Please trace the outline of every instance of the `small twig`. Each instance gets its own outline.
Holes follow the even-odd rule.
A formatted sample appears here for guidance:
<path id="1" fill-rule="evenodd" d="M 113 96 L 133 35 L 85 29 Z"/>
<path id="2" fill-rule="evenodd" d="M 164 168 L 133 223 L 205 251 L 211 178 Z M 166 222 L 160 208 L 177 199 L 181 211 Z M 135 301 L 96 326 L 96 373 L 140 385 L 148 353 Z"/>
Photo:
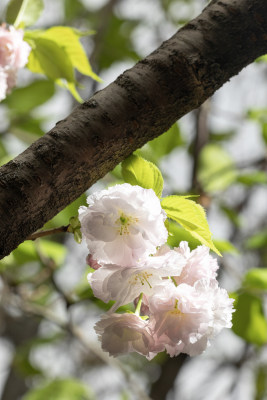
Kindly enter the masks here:
<path id="1" fill-rule="evenodd" d="M 68 229 L 70 225 L 65 225 L 67 226 L 62 226 L 57 228 L 47 229 L 49 230 L 38 231 L 29 236 L 28 236 L 26 240 L 35 240 L 38 238 L 54 234 L 64 232 L 68 232 Z"/>

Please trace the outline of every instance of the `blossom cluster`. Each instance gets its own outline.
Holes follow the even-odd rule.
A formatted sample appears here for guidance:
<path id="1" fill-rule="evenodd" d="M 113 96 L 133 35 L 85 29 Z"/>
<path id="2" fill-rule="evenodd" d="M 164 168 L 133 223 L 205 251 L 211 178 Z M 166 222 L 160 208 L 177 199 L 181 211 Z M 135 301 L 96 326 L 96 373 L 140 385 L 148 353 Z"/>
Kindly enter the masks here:
<path id="1" fill-rule="evenodd" d="M 175 356 L 182 352 L 192 356 L 202 353 L 209 344 L 209 340 L 217 334 L 225 327 L 231 327 L 231 320 L 233 309 L 233 303 L 225 290 L 219 287 L 216 278 L 218 266 L 216 258 L 211 258 L 208 247 L 200 246 L 191 252 L 187 242 L 181 242 L 179 247 L 172 249 L 166 245 L 168 232 L 165 226 L 166 215 L 159 200 L 152 189 L 146 189 L 123 183 L 89 196 L 87 200 L 89 207 L 80 207 L 79 212 L 82 233 L 89 251 L 87 262 L 95 271 L 89 274 L 88 279 L 95 296 L 105 302 L 116 301 L 108 313 L 102 316 L 101 320 L 94 325 L 103 349 L 113 356 L 135 351 L 151 359 L 159 352 L 166 350 L 170 356 Z M 127 312 L 123 314 L 115 312 L 118 308 L 132 302 L 137 306 L 135 313 Z"/>
<path id="2" fill-rule="evenodd" d="M 0 25 L 0 101 L 5 99 L 7 93 L 15 86 L 16 82 L 16 78 L 18 69 L 22 68 L 26 65 L 31 48 L 23 39 L 23 30 L 17 30 L 12 26 L 8 26 L 5 24 Z"/>

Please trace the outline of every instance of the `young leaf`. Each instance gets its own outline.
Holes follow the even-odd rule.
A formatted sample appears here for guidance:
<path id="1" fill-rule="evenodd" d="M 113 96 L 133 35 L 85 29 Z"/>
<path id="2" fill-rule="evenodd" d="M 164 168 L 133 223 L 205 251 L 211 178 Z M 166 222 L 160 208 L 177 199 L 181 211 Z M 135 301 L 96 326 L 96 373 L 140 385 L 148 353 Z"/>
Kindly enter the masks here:
<path id="1" fill-rule="evenodd" d="M 163 178 L 161 173 L 157 167 L 152 163 L 146 160 L 141 157 L 134 155 L 132 155 L 122 162 L 122 175 L 125 181 L 126 182 L 132 185 L 138 185 L 146 189 L 153 189 L 158 197 L 161 197 L 162 192 L 163 188 Z"/>
<path id="2" fill-rule="evenodd" d="M 267 290 L 267 268 L 253 268 L 255 269 L 250 269 L 245 276 L 244 279 L 243 285 L 247 288 L 252 289 Z"/>
<path id="3" fill-rule="evenodd" d="M 233 316 L 232 322 L 233 324 L 232 330 L 239 336 L 248 342 L 261 346 L 267 343 L 267 323 L 266 319 L 264 315 L 262 302 L 260 298 L 251 294 L 245 292 L 240 294 L 234 294 L 235 302 L 234 307 L 236 310 Z"/>
<path id="4" fill-rule="evenodd" d="M 57 43 L 60 47 L 64 49 L 70 60 L 73 67 L 83 74 L 89 76 L 93 79 L 100 82 L 102 80 L 93 72 L 85 52 L 79 40 L 80 36 L 88 35 L 94 33 L 91 31 L 83 32 L 73 28 L 62 26 L 55 26 L 43 32 L 41 36 L 47 39 L 52 40 Z"/>
<path id="5" fill-rule="evenodd" d="M 21 113 L 28 113 L 34 108 L 44 103 L 54 95 L 55 90 L 55 86 L 52 81 L 44 80 L 36 80 L 27 86 L 14 89 L 10 95 L 5 99 L 3 103 L 8 105 L 9 108 L 15 110 L 16 114 Z"/>
<path id="6" fill-rule="evenodd" d="M 33 25 L 38 19 L 44 7 L 43 0 L 11 0 L 8 6 L 6 13 L 6 21 L 10 24 L 15 26 L 15 28 L 24 28 L 28 26 Z"/>
<path id="7" fill-rule="evenodd" d="M 214 251 L 219 255 L 221 255 L 219 251 L 215 246 L 211 238 L 211 232 L 210 232 L 204 209 L 200 205 L 189 199 L 183 196 L 170 196 L 162 199 L 162 207 L 166 212 L 168 217 L 173 220 L 177 222 L 194 237 L 199 240 L 202 244 L 207 246 Z"/>
<path id="8" fill-rule="evenodd" d="M 35 37 L 33 48 L 30 54 L 27 66 L 32 72 L 37 73 L 42 73 L 46 75 L 49 79 L 56 80 L 62 78 L 72 82 L 74 81 L 74 71 L 71 63 L 64 49 L 59 46 L 55 41 L 46 38 L 40 37 Z"/>

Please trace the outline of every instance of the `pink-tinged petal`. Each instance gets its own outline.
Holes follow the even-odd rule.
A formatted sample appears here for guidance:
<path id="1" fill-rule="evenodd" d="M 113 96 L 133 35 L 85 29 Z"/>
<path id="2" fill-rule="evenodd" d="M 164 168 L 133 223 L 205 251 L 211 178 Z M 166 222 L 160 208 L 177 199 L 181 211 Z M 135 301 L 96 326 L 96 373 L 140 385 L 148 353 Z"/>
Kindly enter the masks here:
<path id="1" fill-rule="evenodd" d="M 163 245 L 167 239 L 168 233 L 164 223 L 166 215 L 162 208 L 159 200 L 152 189 L 144 189 L 138 186 L 132 186 L 128 184 L 116 185 L 108 189 L 89 196 L 87 200 L 89 207 L 81 207 L 79 210 L 79 215 L 83 237 L 86 241 L 90 254 L 101 263 L 110 264 L 118 264 L 122 266 L 134 266 L 140 258 L 150 254 L 156 253 L 157 247 Z"/>
<path id="2" fill-rule="evenodd" d="M 133 352 L 137 352 L 145 356 L 150 359 L 155 355 L 154 350 L 154 340 L 148 328 L 148 323 L 139 317 L 133 314 L 111 314 L 109 315 L 103 315 L 100 321 L 96 323 L 95 330 L 102 345 L 102 349 L 107 352 L 112 356 L 116 356 Z"/>
<path id="3" fill-rule="evenodd" d="M 180 276 L 175 278 L 177 285 L 184 283 L 192 285 L 199 280 L 204 278 L 207 279 L 215 279 L 217 275 L 216 271 L 219 267 L 216 259 L 209 255 L 209 248 L 205 246 L 199 246 L 194 250 L 190 252 L 190 250 L 187 242 L 181 242 L 179 247 L 174 249 L 177 252 L 186 259 L 186 264 Z"/>

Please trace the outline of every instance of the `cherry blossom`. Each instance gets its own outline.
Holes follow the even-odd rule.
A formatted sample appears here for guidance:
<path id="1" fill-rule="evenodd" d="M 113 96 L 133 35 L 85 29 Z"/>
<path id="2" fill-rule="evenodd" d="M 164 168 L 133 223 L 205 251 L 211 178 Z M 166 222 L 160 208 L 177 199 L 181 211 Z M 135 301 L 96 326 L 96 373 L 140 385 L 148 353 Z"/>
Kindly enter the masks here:
<path id="1" fill-rule="evenodd" d="M 107 352 L 112 356 L 116 356 L 132 352 L 136 352 L 145 356 L 149 359 L 153 358 L 155 355 L 155 343 L 148 326 L 148 323 L 140 317 L 134 314 L 125 313 L 127 314 L 118 314 L 102 315 L 101 320 L 95 324 L 95 330 L 101 343 L 103 350 Z"/>
<path id="2" fill-rule="evenodd" d="M 162 282 L 162 278 L 171 276 L 173 275 L 178 276 L 181 272 L 186 262 L 183 256 L 173 250 L 170 250 L 162 255 L 151 256 L 138 262 L 136 266 L 132 267 L 128 266 L 124 267 L 112 264 L 104 265 L 96 271 L 88 275 L 88 279 L 93 291 L 94 295 L 105 302 L 112 300 L 116 301 L 116 303 L 111 310 L 116 309 L 122 305 L 127 304 L 135 299 L 140 293 L 144 293 L 147 296 L 151 296 L 154 291 L 154 287 Z"/>
<path id="3" fill-rule="evenodd" d="M 184 257 L 186 261 L 186 265 L 183 270 L 179 276 L 175 278 L 177 285 L 181 283 L 186 283 L 193 286 L 195 282 L 202 278 L 209 279 L 215 279 L 217 275 L 216 271 L 219 267 L 216 258 L 213 258 L 209 253 L 209 248 L 203 245 L 198 247 L 194 250 L 190 251 L 190 249 L 186 241 L 181 242 L 179 247 L 175 248 L 175 252 L 176 251 Z"/>
<path id="4" fill-rule="evenodd" d="M 209 344 L 209 339 L 220 332 L 223 327 L 231 327 L 231 320 L 233 309 L 233 300 L 229 298 L 226 291 L 218 287 L 217 281 L 213 280 L 211 281 L 203 279 L 198 281 L 192 286 L 183 283 L 176 287 L 168 281 L 154 288 L 154 294 L 149 298 L 150 318 L 149 326 L 154 333 L 155 343 L 159 345 L 161 343 L 171 356 L 175 356 L 182 352 L 192 356 L 200 354 L 204 351 Z"/>
<path id="5" fill-rule="evenodd" d="M 17 30 L 12 26 L 8 26 L 5 24 L 0 25 L 0 79 L 1 85 L 0 100 L 3 100 L 8 92 L 15 86 L 16 80 L 17 70 L 24 67 L 27 63 L 29 54 L 31 50 L 30 46 L 23 40 L 23 30 Z"/>
<path id="6" fill-rule="evenodd" d="M 132 186 L 126 183 L 121 185 L 117 185 L 106 190 L 103 190 L 88 197 L 87 200 L 89 207 L 80 207 L 79 211 L 79 215 L 83 237 L 86 241 L 89 251 L 93 258 L 101 264 L 115 264 L 123 266 L 134 266 L 139 258 L 155 253 L 157 246 L 160 246 L 166 242 L 168 233 L 164 223 L 166 215 L 162 208 L 159 200 L 152 189 L 144 189 L 138 186 Z"/>

